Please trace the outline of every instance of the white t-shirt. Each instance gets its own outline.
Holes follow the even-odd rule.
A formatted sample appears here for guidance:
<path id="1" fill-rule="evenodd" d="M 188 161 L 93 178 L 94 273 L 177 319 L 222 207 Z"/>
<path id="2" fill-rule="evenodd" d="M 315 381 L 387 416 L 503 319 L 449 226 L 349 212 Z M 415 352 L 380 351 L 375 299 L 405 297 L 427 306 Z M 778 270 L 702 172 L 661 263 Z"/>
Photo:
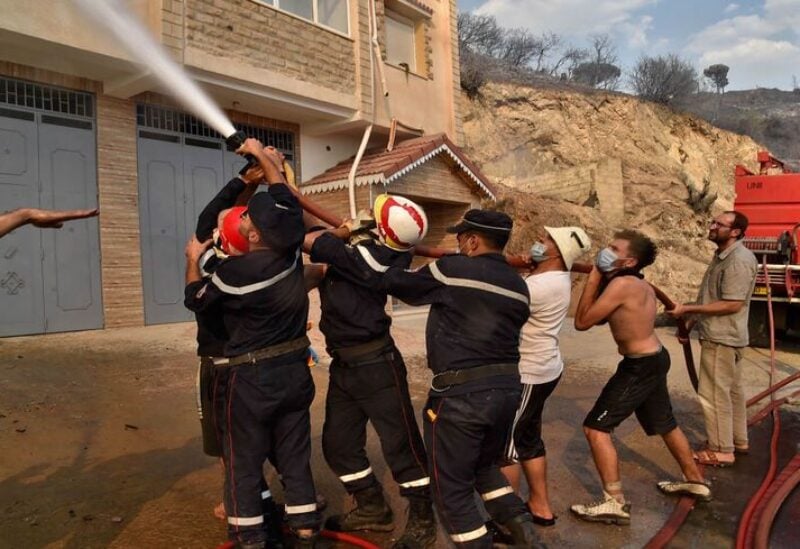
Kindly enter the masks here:
<path id="1" fill-rule="evenodd" d="M 526 281 L 530 295 L 530 315 L 521 332 L 520 349 L 521 358 L 519 367 L 522 384 L 540 384 L 552 381 L 560 375 L 563 369 L 563 362 L 559 347 L 559 334 L 569 308 L 571 293 L 571 279 L 569 271 L 551 271 L 527 276 Z"/>

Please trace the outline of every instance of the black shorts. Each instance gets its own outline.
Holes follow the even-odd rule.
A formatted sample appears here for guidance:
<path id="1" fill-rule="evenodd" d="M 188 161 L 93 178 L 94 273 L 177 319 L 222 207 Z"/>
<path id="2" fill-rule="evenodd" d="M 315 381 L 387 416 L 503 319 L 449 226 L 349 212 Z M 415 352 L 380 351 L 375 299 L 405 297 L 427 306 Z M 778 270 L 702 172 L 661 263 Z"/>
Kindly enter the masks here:
<path id="1" fill-rule="evenodd" d="M 223 457 L 222 449 L 218 432 L 214 423 L 213 395 L 215 390 L 219 390 L 217 381 L 219 367 L 215 366 L 209 357 L 201 357 L 197 375 L 197 409 L 200 420 L 203 446 L 203 450 L 207 455 L 215 457 Z"/>
<path id="2" fill-rule="evenodd" d="M 524 384 L 520 404 L 514 423 L 512 435 L 506 448 L 505 459 L 506 463 L 516 463 L 520 461 L 525 461 L 545 456 L 545 446 L 541 436 L 543 407 L 547 399 L 560 381 L 561 375 L 554 380 L 539 384 Z"/>
<path id="3" fill-rule="evenodd" d="M 606 384 L 594 406 L 582 424 L 586 427 L 605 432 L 611 432 L 624 420 L 634 413 L 647 435 L 665 435 L 678 426 L 673 415 L 667 384 L 667 373 L 670 367 L 670 358 L 666 349 L 663 348 L 656 354 L 633 358 L 626 357 L 619 363 L 617 371 Z"/>

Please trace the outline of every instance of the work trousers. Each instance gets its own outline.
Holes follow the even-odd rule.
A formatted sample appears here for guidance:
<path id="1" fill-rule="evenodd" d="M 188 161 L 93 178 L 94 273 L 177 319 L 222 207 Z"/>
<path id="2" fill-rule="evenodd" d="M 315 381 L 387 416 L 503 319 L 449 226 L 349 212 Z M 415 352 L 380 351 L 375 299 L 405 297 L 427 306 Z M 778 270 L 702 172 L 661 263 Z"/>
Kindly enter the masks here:
<path id="1" fill-rule="evenodd" d="M 429 498 L 430 481 L 427 471 L 426 455 L 409 394 L 406 368 L 400 352 L 392 346 L 382 352 L 378 353 L 363 361 L 344 361 L 334 358 L 330 367 L 330 379 L 326 402 L 326 415 L 323 428 L 322 447 L 326 461 L 350 494 L 372 487 L 377 483 L 365 450 L 367 421 L 371 422 L 379 438 L 384 458 L 400 488 L 401 496 Z"/>
<path id="2" fill-rule="evenodd" d="M 748 446 L 746 399 L 741 384 L 743 366 L 741 362 L 742 349 L 702 340 L 698 394 L 703 411 L 708 441 L 708 448 L 713 451 L 725 453 L 734 453 L 735 446 L 744 447 Z"/>
<path id="3" fill-rule="evenodd" d="M 263 478 L 263 463 L 269 458 L 280 473 L 285 495 L 285 512 L 290 528 L 317 528 L 321 521 L 316 504 L 316 494 L 310 464 L 310 421 L 309 408 L 314 397 L 314 384 L 305 361 L 276 366 L 261 361 L 254 364 L 246 364 L 229 367 L 225 375 L 218 376 L 215 409 L 218 426 L 221 434 L 225 472 L 224 502 L 228 521 L 229 539 L 245 543 L 267 541 L 267 526 L 264 515 L 263 494 L 269 490 Z M 220 382 L 225 390 L 220 392 Z"/>
<path id="4" fill-rule="evenodd" d="M 222 450 L 220 436 L 215 427 L 213 407 L 214 397 L 214 391 L 220 387 L 217 378 L 219 368 L 214 365 L 212 357 L 201 357 L 196 377 L 196 394 L 198 415 L 200 420 L 203 448 L 204 453 L 213 457 L 222 457 Z"/>
<path id="5" fill-rule="evenodd" d="M 480 548 L 492 548 L 492 538 L 487 529 L 481 512 L 476 505 L 475 492 L 479 494 L 489 515 L 497 522 L 504 523 L 516 516 L 527 513 L 525 505 L 514 493 L 499 467 L 520 400 L 521 389 L 490 389 L 460 395 L 440 397 L 431 395 L 425 407 L 424 426 L 425 443 L 429 453 L 429 469 L 431 473 L 433 498 L 442 524 L 452 539 L 459 547 Z"/>

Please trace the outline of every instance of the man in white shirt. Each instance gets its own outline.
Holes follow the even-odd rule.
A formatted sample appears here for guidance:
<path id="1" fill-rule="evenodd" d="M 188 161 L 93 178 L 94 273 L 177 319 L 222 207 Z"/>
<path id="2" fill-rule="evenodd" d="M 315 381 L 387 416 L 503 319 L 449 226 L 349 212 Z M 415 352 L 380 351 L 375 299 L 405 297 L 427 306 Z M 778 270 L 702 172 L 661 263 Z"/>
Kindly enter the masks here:
<path id="1" fill-rule="evenodd" d="M 503 470 L 511 485 L 518 491 L 520 470 L 524 472 L 530 492 L 527 504 L 536 524 L 547 526 L 554 526 L 556 518 L 552 512 L 547 493 L 545 447 L 541 437 L 542 415 L 544 403 L 559 382 L 563 369 L 563 362 L 559 346 L 559 334 L 569 308 L 571 292 L 570 270 L 574 261 L 590 248 L 591 242 L 584 230 L 578 227 L 544 227 L 546 233 L 542 242 L 535 243 L 531 249 L 531 257 L 536 266 L 526 281 L 530 294 L 530 316 L 521 332 L 519 370 L 523 387 L 522 398 L 515 419 L 513 431 L 505 456 L 509 463 Z"/>

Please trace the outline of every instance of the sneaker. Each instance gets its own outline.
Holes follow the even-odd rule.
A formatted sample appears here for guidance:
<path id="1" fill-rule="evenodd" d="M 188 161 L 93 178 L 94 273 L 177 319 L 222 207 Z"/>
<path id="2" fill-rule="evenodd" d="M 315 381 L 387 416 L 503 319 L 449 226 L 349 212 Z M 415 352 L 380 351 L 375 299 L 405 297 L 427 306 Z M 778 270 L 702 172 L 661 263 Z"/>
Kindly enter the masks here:
<path id="1" fill-rule="evenodd" d="M 674 495 L 684 495 L 689 496 L 701 501 L 710 501 L 712 498 L 712 493 L 710 488 L 705 482 L 681 481 L 663 481 L 657 483 L 658 488 L 665 494 Z"/>
<path id="2" fill-rule="evenodd" d="M 603 522 L 607 524 L 630 524 L 630 511 L 631 505 L 627 503 L 623 504 L 618 502 L 614 497 L 604 491 L 604 499 L 587 505 L 577 504 L 570 507 L 571 511 L 580 519 L 593 522 Z"/>

